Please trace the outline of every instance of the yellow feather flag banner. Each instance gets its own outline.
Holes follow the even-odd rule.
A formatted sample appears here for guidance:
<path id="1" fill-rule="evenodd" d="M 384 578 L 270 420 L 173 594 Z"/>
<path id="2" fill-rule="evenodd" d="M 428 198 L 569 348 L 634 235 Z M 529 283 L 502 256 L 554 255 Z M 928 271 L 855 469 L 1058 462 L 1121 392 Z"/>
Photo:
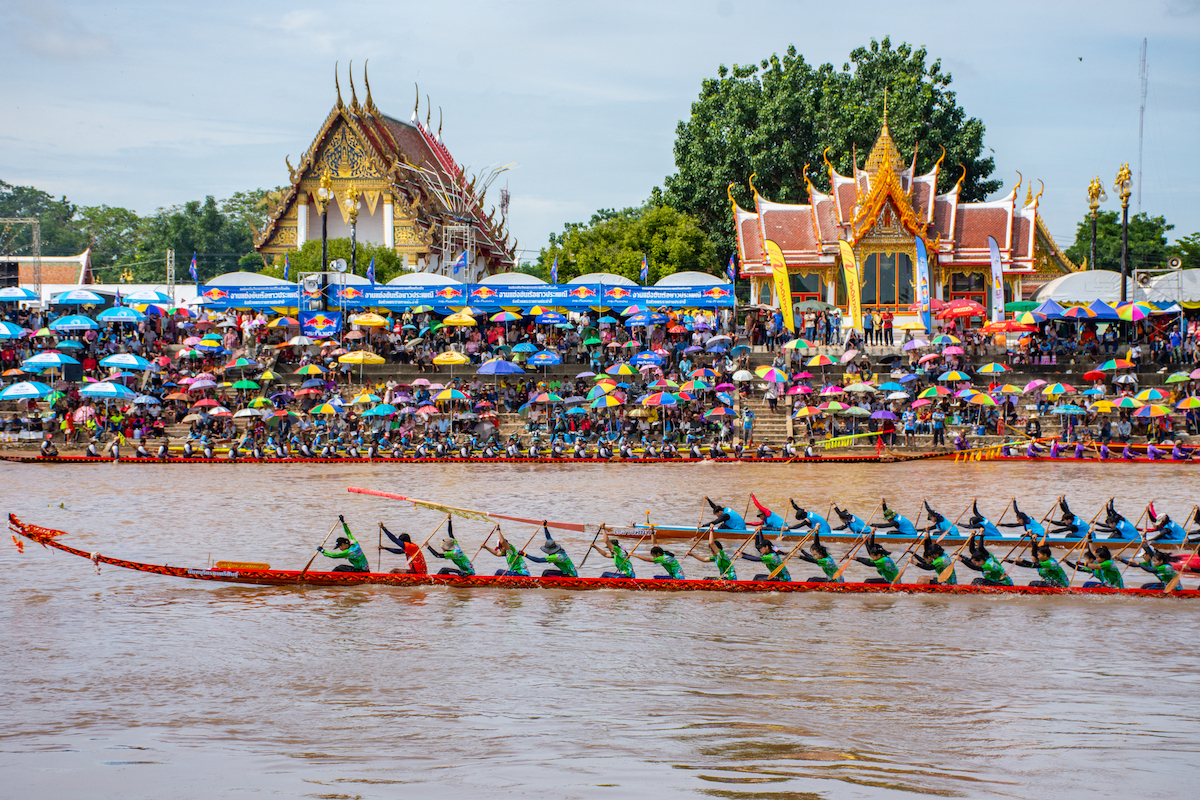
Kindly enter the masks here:
<path id="1" fill-rule="evenodd" d="M 843 240 L 839 242 L 843 265 L 843 269 L 847 291 L 848 313 L 852 327 L 856 329 L 862 329 L 862 317 L 859 272 L 854 253 L 849 243 Z"/>
<path id="2" fill-rule="evenodd" d="M 793 305 L 791 296 L 789 275 L 782 251 L 778 244 L 771 240 L 766 240 L 765 246 L 772 268 L 775 296 L 780 305 L 784 324 L 791 333 L 796 332 L 793 316 Z"/>

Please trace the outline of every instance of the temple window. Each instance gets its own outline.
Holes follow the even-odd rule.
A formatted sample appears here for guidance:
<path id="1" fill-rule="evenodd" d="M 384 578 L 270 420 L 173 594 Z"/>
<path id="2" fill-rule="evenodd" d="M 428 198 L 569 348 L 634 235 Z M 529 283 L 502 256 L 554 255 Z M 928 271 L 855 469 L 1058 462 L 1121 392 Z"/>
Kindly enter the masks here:
<path id="1" fill-rule="evenodd" d="M 913 275 L 912 259 L 905 253 L 872 253 L 863 261 L 863 282 L 861 300 L 863 306 L 907 307 L 914 302 Z M 839 291 L 839 303 L 841 295 Z"/>
<path id="2" fill-rule="evenodd" d="M 824 300 L 823 284 L 820 275 L 812 273 L 791 273 L 790 278 L 790 286 L 793 302 L 799 302 L 811 299 Z"/>

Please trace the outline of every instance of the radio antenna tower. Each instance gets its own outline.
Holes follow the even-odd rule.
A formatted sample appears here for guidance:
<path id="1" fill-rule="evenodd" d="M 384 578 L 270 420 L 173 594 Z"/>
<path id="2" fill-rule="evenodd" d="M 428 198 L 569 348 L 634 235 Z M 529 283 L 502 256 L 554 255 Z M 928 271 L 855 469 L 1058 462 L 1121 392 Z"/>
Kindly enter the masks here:
<path id="1" fill-rule="evenodd" d="M 1147 41 L 1144 37 L 1141 50 L 1140 61 L 1140 100 L 1139 123 L 1139 142 L 1137 176 L 1137 213 L 1141 212 L 1142 163 L 1144 116 L 1148 87 Z"/>

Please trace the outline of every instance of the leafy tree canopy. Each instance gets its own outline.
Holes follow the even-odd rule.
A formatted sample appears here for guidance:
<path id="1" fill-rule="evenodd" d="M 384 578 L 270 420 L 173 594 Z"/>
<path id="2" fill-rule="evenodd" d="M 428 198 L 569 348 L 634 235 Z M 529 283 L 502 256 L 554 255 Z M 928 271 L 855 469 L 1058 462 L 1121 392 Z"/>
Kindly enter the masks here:
<path id="1" fill-rule="evenodd" d="M 559 282 L 566 282 L 580 275 L 607 271 L 639 282 L 642 258 L 648 261 L 648 282 L 652 284 L 665 275 L 688 270 L 716 273 L 720 267 L 715 247 L 693 217 L 672 207 L 651 202 L 639 207 L 620 210 L 603 209 L 594 214 L 588 223 L 567 223 L 560 235 L 551 235 L 550 245 L 539 253 L 536 274 L 548 280 L 552 263 L 557 257 Z"/>
<path id="2" fill-rule="evenodd" d="M 720 66 L 717 78 L 705 79 L 689 119 L 678 124 L 675 151 L 676 173 L 666 178 L 665 202 L 696 217 L 723 254 L 733 251 L 735 230 L 725 188 L 732 182 L 735 199 L 744 207 L 754 207 L 747 179 L 756 172 L 755 184 L 765 197 L 781 202 L 802 203 L 809 197 L 802 170 L 809 163 L 809 177 L 818 189 L 828 192 L 829 182 L 822 155 L 828 146 L 830 163 L 843 175 L 852 174 L 855 149 L 861 167 L 882 126 L 886 88 L 889 128 L 898 150 L 908 159 L 917 145 L 917 169 L 927 173 L 946 148 L 938 190 L 951 189 L 965 168 L 961 199 L 975 202 L 1000 188 L 1002 182 L 988 179 L 994 168 L 993 158 L 982 158 L 984 123 L 966 114 L 949 88 L 951 75 L 942 71 L 940 59 L 927 64 L 927 50 L 903 44 L 893 48 L 889 38 L 855 49 L 840 70 L 829 63 L 814 68 L 791 46 L 782 58 L 775 54 L 756 65 Z"/>
<path id="3" fill-rule="evenodd" d="M 1167 232 L 1174 228 L 1161 216 L 1151 216 L 1144 212 L 1129 216 L 1129 270 L 1165 267 L 1168 256 L 1176 254 L 1167 245 Z M 1096 259 L 1091 268 L 1120 271 L 1122 238 L 1120 212 L 1114 211 L 1100 211 L 1097 216 Z M 1078 225 L 1074 243 L 1066 250 L 1066 254 L 1078 265 L 1090 259 L 1091 217 L 1089 212 Z M 1193 259 L 1200 257 L 1193 246 L 1191 251 Z M 1195 240 L 1200 234 L 1193 234 L 1189 239 Z"/>

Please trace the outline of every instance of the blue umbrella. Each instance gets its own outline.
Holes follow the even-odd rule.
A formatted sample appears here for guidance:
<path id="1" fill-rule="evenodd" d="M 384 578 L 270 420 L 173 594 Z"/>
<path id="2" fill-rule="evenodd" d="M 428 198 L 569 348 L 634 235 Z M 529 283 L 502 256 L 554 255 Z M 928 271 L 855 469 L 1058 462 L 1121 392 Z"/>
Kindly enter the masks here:
<path id="1" fill-rule="evenodd" d="M 599 318 L 598 322 L 602 323 L 613 324 L 619 322 L 616 318 L 606 315 Z"/>
<path id="2" fill-rule="evenodd" d="M 665 314 L 655 312 L 648 315 L 648 320 L 650 324 L 662 325 L 669 322 L 669 317 Z"/>
<path id="3" fill-rule="evenodd" d="M 650 315 L 644 312 L 634 314 L 628 317 L 625 322 L 625 327 L 640 327 L 649 324 Z"/>
<path id="4" fill-rule="evenodd" d="M 905 383 L 910 382 L 917 379 L 917 376 L 914 374 L 907 374 L 900 378 L 900 382 L 901 384 Z"/>
<path id="5" fill-rule="evenodd" d="M 81 349 L 85 346 L 80 342 L 72 340 L 68 340 L 57 343 L 57 349 Z"/>
<path id="6" fill-rule="evenodd" d="M 69 315 L 56 320 L 49 325 L 50 330 L 57 332 L 64 331 L 96 330 L 100 327 L 98 323 L 90 318 L 82 315 Z"/>
<path id="7" fill-rule="evenodd" d="M 1074 414 L 1082 414 L 1086 413 L 1084 409 L 1076 405 L 1067 404 L 1062 406 L 1057 407 L 1050 412 L 1054 414 L 1063 414 L 1067 415 Z"/>
<path id="8" fill-rule="evenodd" d="M 202 343 L 197 345 L 195 349 L 205 352 L 219 353 L 225 349 L 220 344 Z"/>
<path id="9" fill-rule="evenodd" d="M 537 353 L 529 358 L 528 364 L 532 366 L 550 366 L 562 364 L 561 358 L 557 353 L 550 351 L 543 351 Z"/>
<path id="10" fill-rule="evenodd" d="M 108 368 L 115 367 L 122 369 L 132 369 L 145 370 L 149 368 L 151 364 L 145 359 L 132 353 L 126 353 L 122 354 L 115 354 L 102 359 L 99 363 L 100 366 Z"/>
<path id="11" fill-rule="evenodd" d="M 153 290 L 138 290 L 127 295 L 123 298 L 125 302 L 141 304 L 162 304 L 169 305 L 173 303 L 172 299 L 165 293 Z"/>
<path id="12" fill-rule="evenodd" d="M 0 302 L 15 302 L 35 300 L 38 299 L 38 295 L 30 290 L 19 287 L 6 287 L 0 290 Z"/>
<path id="13" fill-rule="evenodd" d="M 882 384 L 878 387 L 880 391 L 903 391 L 904 387 L 899 383 L 893 381 Z"/>
<path id="14" fill-rule="evenodd" d="M 132 308 L 121 306 L 107 309 L 98 315 L 98 320 L 102 322 L 139 322 L 146 319 L 146 315 Z"/>
<path id="15" fill-rule="evenodd" d="M 630 363 L 636 366 L 660 366 L 663 362 L 663 358 L 657 354 L 651 351 L 645 351 L 637 354 L 630 359 Z"/>
<path id="16" fill-rule="evenodd" d="M 741 344 L 733 347 L 730 351 L 732 355 L 737 356 L 743 354 L 747 354 L 751 352 L 751 348 L 747 345 Z"/>
<path id="17" fill-rule="evenodd" d="M 476 374 L 489 375 L 499 375 L 524 374 L 525 370 L 515 363 L 501 359 L 493 359 L 480 366 Z"/>
<path id="18" fill-rule="evenodd" d="M 384 403 L 376 406 L 367 411 L 362 413 L 361 416 L 387 416 L 396 413 L 398 409 L 393 405 Z"/>
<path id="19" fill-rule="evenodd" d="M 732 396 L 727 392 L 718 392 L 716 395 L 716 399 L 723 404 L 733 406 L 733 401 Z"/>
<path id="20" fill-rule="evenodd" d="M 80 362 L 74 358 L 65 354 L 54 352 L 44 352 L 27 359 L 21 363 L 23 367 L 31 367 L 39 369 L 46 368 L 56 368 L 65 365 L 78 365 Z"/>
<path id="21" fill-rule="evenodd" d="M 161 405 L 161 401 L 157 398 L 150 395 L 139 395 L 134 398 L 133 403 L 137 405 Z"/>
<path id="22" fill-rule="evenodd" d="M 325 379 L 313 378 L 303 382 L 302 388 L 323 387 L 325 386 Z"/>
<path id="23" fill-rule="evenodd" d="M 51 300 L 52 304 L 89 305 L 96 305 L 104 302 L 104 298 L 97 294 L 87 290 L 78 289 L 65 292 L 58 295 Z"/>
<path id="24" fill-rule="evenodd" d="M 580 415 L 587 413 L 586 409 L 581 406 L 576 406 L 571 408 L 566 411 L 567 414 Z"/>
<path id="25" fill-rule="evenodd" d="M 35 399 L 44 397 L 53 391 L 52 387 L 44 383 L 33 381 L 22 381 L 11 385 L 0 392 L 0 400 L 14 400 Z"/>
<path id="26" fill-rule="evenodd" d="M 707 348 L 707 352 L 714 353 L 723 354 L 727 352 L 727 349 L 719 345 Z"/>
<path id="27" fill-rule="evenodd" d="M 23 333 L 23 329 L 19 326 L 13 323 L 5 321 L 0 321 L 0 339 L 11 339 L 20 338 Z"/>
<path id="28" fill-rule="evenodd" d="M 108 382 L 100 382 L 86 386 L 80 390 L 80 396 L 102 399 L 132 399 L 137 396 L 134 391 L 120 384 Z"/>
<path id="29" fill-rule="evenodd" d="M 527 342 L 523 342 L 513 347 L 513 352 L 524 353 L 534 353 L 538 352 L 536 345 Z"/>

